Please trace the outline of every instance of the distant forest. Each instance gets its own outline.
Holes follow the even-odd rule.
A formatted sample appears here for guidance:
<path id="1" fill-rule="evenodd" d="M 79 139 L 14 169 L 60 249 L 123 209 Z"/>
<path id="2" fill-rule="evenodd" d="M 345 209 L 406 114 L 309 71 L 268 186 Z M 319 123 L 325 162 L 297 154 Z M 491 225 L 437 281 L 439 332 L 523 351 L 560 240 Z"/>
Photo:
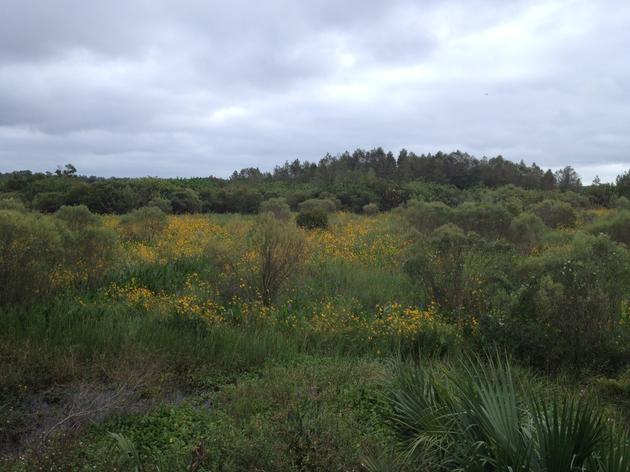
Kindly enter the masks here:
<path id="1" fill-rule="evenodd" d="M 359 213 L 367 204 L 386 212 L 410 200 L 441 201 L 452 206 L 471 199 L 485 189 L 512 186 L 538 193 L 553 192 L 585 205 L 609 207 L 620 197 L 630 198 L 630 172 L 620 175 L 615 183 L 600 183 L 597 178 L 593 185 L 584 186 L 574 169 L 569 166 L 556 172 L 544 170 L 535 164 L 515 163 L 500 156 L 478 159 L 466 153 L 459 152 L 416 155 L 403 149 L 396 157 L 380 148 L 367 151 L 359 149 L 336 156 L 327 155 L 317 163 L 297 160 L 278 166 L 270 173 L 252 167 L 236 171 L 227 179 L 214 177 L 184 178 L 108 178 L 81 176 L 71 163 L 53 172 L 37 173 L 26 170 L 0 174 L 0 198 L 18 200 L 27 207 L 44 212 L 54 212 L 64 205 L 86 205 L 92 212 L 121 214 L 144 206 L 157 206 L 175 213 L 213 212 L 218 213 L 257 213 L 263 201 L 273 198 L 284 197 L 294 211 L 302 201 L 315 198 L 333 200 L 339 210 Z"/>

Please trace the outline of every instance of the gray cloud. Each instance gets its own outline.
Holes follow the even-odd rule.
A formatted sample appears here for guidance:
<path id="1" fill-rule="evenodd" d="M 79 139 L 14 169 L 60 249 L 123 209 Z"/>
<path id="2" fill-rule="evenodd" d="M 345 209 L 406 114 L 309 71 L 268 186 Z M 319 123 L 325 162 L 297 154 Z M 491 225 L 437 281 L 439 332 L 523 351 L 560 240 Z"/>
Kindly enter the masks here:
<path id="1" fill-rule="evenodd" d="M 288 0 L 213 2 L 183 0 L 86 2 L 78 0 L 34 1 L 4 0 L 0 6 L 0 172 L 18 169 L 53 170 L 59 163 L 74 162 L 82 173 L 102 175 L 227 175 L 234 169 L 255 165 L 267 170 L 289 158 L 317 160 L 326 153 L 380 146 L 396 151 L 403 147 L 418 152 L 461 149 L 479 156 L 496 154 L 553 168 L 572 163 L 588 182 L 596 174 L 608 180 L 630 165 L 630 86 L 630 63 L 625 57 L 630 38 L 630 6 L 627 2 L 575 0 L 501 2 L 497 0 L 411 1 L 292 1 Z"/>

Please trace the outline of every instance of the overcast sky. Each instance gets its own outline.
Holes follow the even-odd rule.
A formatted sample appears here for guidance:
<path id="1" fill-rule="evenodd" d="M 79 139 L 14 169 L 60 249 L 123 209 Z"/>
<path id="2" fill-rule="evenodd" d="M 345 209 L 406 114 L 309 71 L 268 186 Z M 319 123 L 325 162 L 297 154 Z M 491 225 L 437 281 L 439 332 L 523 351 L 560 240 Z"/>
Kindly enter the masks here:
<path id="1" fill-rule="evenodd" d="M 498 155 L 554 168 L 571 163 L 588 184 L 596 174 L 608 181 L 630 167 L 630 0 L 559 0 L 555 1 L 499 0 L 417 1 L 327 0 L 205 1 L 183 0 L 0 0 L 0 170 L 54 170 L 59 164 L 74 163 L 81 174 L 108 176 L 227 176 L 235 169 L 252 166 L 266 170 L 293 158 L 318 160 L 326 154 L 380 146 L 397 154 L 402 147 L 417 153 L 463 150 L 479 157 Z"/>

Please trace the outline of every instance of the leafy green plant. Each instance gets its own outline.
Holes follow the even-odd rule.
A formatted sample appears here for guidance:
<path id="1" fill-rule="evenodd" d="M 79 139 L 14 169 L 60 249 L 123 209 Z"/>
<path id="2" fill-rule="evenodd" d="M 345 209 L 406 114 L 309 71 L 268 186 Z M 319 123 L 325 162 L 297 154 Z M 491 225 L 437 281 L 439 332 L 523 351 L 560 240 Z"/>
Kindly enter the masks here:
<path id="1" fill-rule="evenodd" d="M 423 470 L 451 470 L 490 471 L 523 470 L 538 472 L 550 472 L 584 470 L 619 470 L 620 466 L 628 466 L 628 436 L 607 426 L 602 411 L 585 399 L 547 395 L 516 382 L 513 368 L 508 359 L 498 356 L 485 359 L 471 358 L 440 368 L 425 366 L 401 366 L 389 392 L 389 420 L 400 442 L 407 452 L 406 461 Z"/>
<path id="2" fill-rule="evenodd" d="M 317 208 L 305 210 L 300 211 L 296 218 L 296 224 L 301 227 L 308 229 L 324 229 L 328 227 L 328 214 L 324 210 Z"/>

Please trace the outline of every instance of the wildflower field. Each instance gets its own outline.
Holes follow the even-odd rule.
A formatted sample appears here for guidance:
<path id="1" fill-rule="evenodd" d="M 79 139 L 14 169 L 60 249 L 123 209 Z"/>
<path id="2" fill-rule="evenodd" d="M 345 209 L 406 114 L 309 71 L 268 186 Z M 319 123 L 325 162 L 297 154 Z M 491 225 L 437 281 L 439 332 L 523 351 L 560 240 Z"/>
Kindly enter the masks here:
<path id="1" fill-rule="evenodd" d="M 0 468 L 10 470 L 515 470 L 629 470 L 630 450 L 625 429 L 630 424 L 629 259 L 624 239 L 625 210 L 578 209 L 560 224 L 553 206 L 510 214 L 499 204 L 462 205 L 454 208 L 432 202 L 413 202 L 392 212 L 365 215 L 331 212 L 324 227 L 298 226 L 294 215 L 166 214 L 153 206 L 122 215 L 95 216 L 84 207 L 65 207 L 49 216 L 17 208 L 1 210 L 2 302 L 0 306 Z M 562 464 L 550 460 L 569 447 L 577 450 Z"/>

